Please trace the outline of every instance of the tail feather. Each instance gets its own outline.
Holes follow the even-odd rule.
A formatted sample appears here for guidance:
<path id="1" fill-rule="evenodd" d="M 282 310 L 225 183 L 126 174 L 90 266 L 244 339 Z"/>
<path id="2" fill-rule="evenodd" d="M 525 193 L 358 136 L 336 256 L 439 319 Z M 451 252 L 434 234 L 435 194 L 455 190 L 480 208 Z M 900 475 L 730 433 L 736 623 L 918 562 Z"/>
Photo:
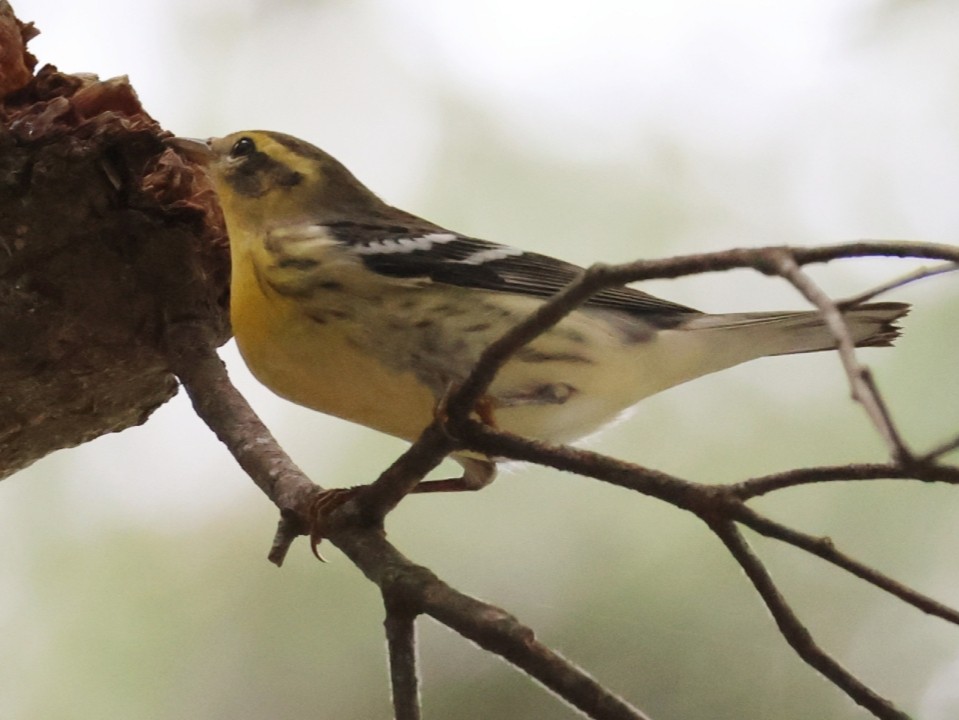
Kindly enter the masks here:
<path id="1" fill-rule="evenodd" d="M 749 341 L 754 344 L 754 357 L 812 352 L 835 349 L 837 342 L 817 311 L 726 314 L 700 316 L 684 324 L 684 329 L 738 331 L 749 335 Z M 879 302 L 845 308 L 839 303 L 850 334 L 857 347 L 890 347 L 902 332 L 896 321 L 910 312 L 910 304 L 894 302 Z"/>
<path id="2" fill-rule="evenodd" d="M 869 324 L 875 329 L 872 333 L 856 340 L 856 347 L 890 347 L 901 334 L 903 329 L 895 322 L 909 313 L 911 309 L 910 304 L 895 302 L 880 302 L 844 308 L 841 302 L 839 306 L 843 311 L 848 323 L 852 323 L 858 314 L 860 325 Z"/>

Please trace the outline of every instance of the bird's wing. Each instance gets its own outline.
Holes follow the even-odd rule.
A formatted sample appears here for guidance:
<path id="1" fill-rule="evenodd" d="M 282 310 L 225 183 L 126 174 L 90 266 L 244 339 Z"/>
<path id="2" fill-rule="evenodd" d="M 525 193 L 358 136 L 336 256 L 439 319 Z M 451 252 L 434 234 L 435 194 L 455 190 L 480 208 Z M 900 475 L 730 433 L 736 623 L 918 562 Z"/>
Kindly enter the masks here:
<path id="1" fill-rule="evenodd" d="M 360 258 L 366 268 L 381 275 L 407 279 L 420 278 L 451 285 L 540 297 L 552 296 L 578 277 L 582 271 L 581 267 L 548 256 L 450 232 L 430 226 L 376 224 L 343 221 L 303 228 L 304 234 L 314 234 L 318 231 L 344 245 Z M 666 326 L 700 311 L 627 287 L 605 289 L 591 297 L 583 306 L 614 310 L 649 319 L 655 318 Z M 285 237 L 297 234 L 294 229 L 287 227 L 282 230 Z"/>

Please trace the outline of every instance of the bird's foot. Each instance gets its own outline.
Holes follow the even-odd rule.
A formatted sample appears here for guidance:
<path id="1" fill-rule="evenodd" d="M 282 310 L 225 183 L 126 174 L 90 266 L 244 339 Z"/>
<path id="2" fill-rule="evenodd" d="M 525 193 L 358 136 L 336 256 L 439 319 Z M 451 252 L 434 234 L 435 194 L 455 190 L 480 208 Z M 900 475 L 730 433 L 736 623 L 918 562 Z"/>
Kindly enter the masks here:
<path id="1" fill-rule="evenodd" d="M 475 402 L 473 410 L 481 422 L 491 428 L 496 429 L 497 427 L 494 415 L 495 403 L 492 397 L 488 395 L 483 395 Z M 434 409 L 434 418 L 438 420 L 445 429 L 449 418 L 448 409 L 449 400 L 458 386 L 451 381 L 447 386 L 445 391 L 438 401 Z"/>
<path id="2" fill-rule="evenodd" d="M 334 488 L 321 490 L 314 499 L 311 506 L 310 541 L 310 547 L 315 557 L 322 562 L 327 561 L 318 551 L 318 546 L 326 535 L 326 521 L 330 513 L 357 495 L 361 487 L 351 487 L 349 488 Z"/>
<path id="3" fill-rule="evenodd" d="M 492 398 L 488 395 L 484 395 L 479 398 L 475 404 L 474 409 L 482 423 L 493 429 L 498 428 L 493 414 L 494 408 L 494 403 Z"/>

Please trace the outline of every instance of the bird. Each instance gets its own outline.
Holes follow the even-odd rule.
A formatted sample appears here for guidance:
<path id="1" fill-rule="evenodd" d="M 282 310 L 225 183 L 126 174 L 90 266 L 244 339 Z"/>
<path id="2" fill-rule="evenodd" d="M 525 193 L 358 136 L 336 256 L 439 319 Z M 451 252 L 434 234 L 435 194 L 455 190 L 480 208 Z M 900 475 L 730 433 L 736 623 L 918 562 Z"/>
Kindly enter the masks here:
<path id="1" fill-rule="evenodd" d="M 563 260 L 455 232 L 386 203 L 329 154 L 302 139 L 278 132 L 255 130 L 205 140 L 171 138 L 172 147 L 206 168 L 223 212 L 231 250 L 230 317 L 239 352 L 255 377 L 275 393 L 291 402 L 413 442 L 433 420 L 447 392 L 468 376 L 484 348 L 581 275 L 582 268 Z M 628 285 L 600 290 L 553 327 L 517 351 L 500 370 L 483 397 L 482 419 L 503 431 L 554 443 L 570 443 L 592 434 L 647 397 L 681 383 L 758 358 L 835 349 L 838 343 L 817 311 L 772 311 L 712 314 L 653 296 Z M 860 347 L 892 345 L 901 332 L 896 323 L 911 307 L 899 302 L 870 302 L 842 309 L 851 338 Z M 462 449 L 450 456 L 464 468 L 462 478 L 422 481 L 415 491 L 480 489 L 494 480 L 499 459 Z"/>

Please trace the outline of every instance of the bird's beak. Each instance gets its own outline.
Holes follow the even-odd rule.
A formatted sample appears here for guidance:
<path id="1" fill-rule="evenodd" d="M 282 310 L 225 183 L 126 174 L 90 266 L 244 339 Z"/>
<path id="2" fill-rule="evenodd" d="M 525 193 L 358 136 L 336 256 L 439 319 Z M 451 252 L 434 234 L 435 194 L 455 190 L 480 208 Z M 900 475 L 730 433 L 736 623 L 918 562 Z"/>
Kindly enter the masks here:
<path id="1" fill-rule="evenodd" d="M 165 143 L 176 150 L 195 163 L 202 165 L 207 165 L 212 161 L 214 154 L 209 141 L 194 138 L 180 137 L 173 137 L 165 139 Z"/>

